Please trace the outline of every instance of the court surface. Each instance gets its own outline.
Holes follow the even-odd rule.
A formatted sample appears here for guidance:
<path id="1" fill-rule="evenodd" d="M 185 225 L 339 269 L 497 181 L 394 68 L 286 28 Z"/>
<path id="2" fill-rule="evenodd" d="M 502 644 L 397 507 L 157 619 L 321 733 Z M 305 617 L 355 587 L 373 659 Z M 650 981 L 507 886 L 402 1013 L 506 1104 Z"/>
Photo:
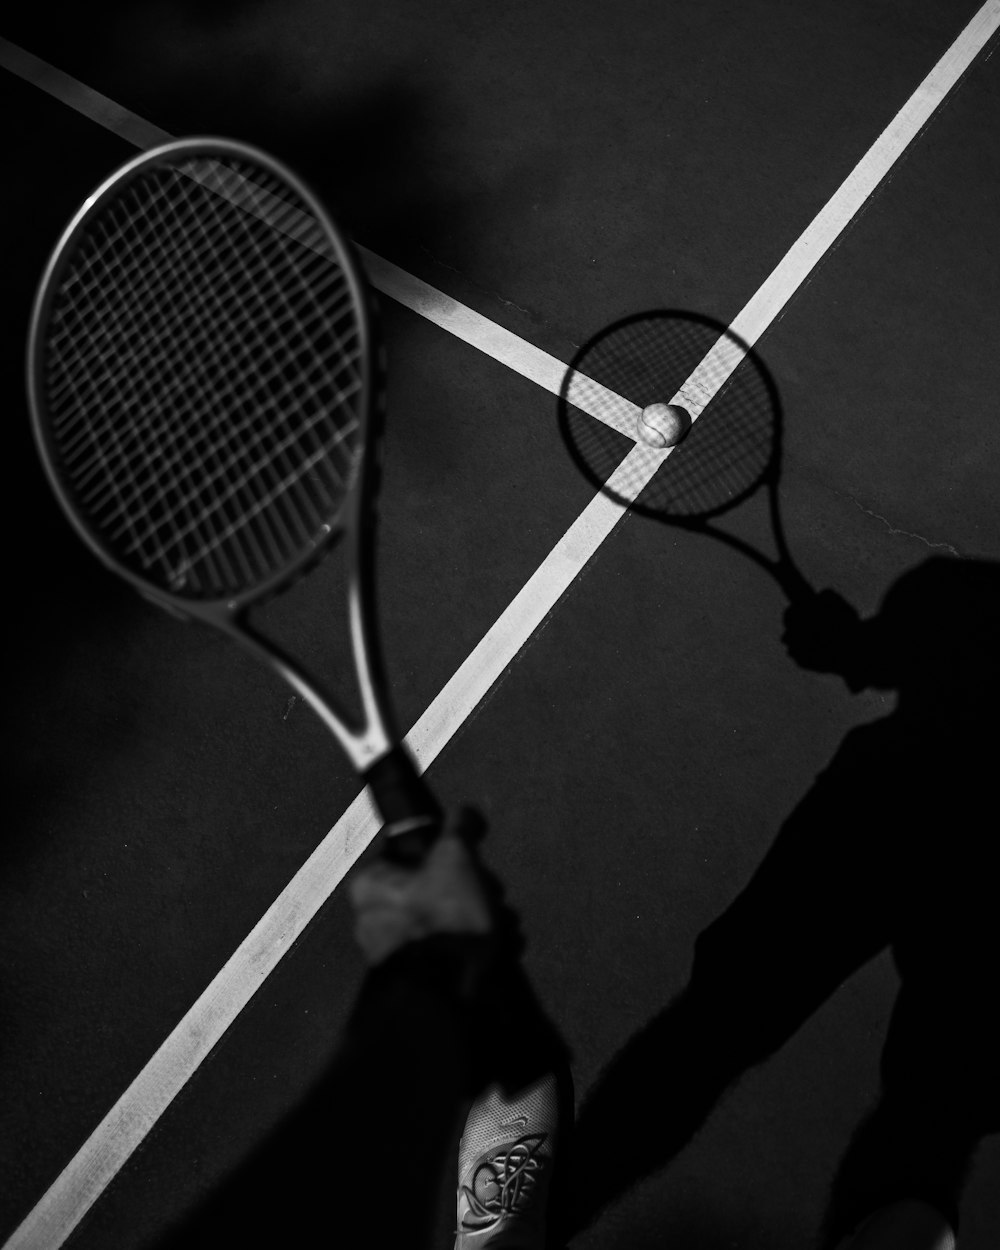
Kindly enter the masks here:
<path id="1" fill-rule="evenodd" d="M 893 698 L 797 669 L 781 646 L 783 598 L 770 578 L 726 546 L 627 514 L 590 545 L 564 539 L 595 498 L 559 438 L 553 382 L 580 343 L 617 318 L 648 308 L 683 308 L 730 323 L 745 309 L 974 18 L 981 42 L 955 84 L 921 97 L 931 114 L 812 265 L 776 296 L 757 345 L 782 394 L 786 447 L 781 499 L 789 542 L 805 574 L 871 614 L 895 579 L 932 555 L 999 557 L 996 319 L 1000 108 L 995 5 L 956 0 L 784 3 L 489 4 L 485 1 L 161 4 L 37 5 L 6 21 L 1 35 L 65 76 L 0 68 L 8 148 L 2 205 L 5 250 L 0 361 L 7 404 L 8 651 L 6 733 L 9 796 L 0 874 L 0 997 L 5 1103 L 0 1130 L 0 1235 L 77 1204 L 99 1161 L 120 1154 L 71 1239 L 82 1250 L 144 1248 L 259 1142 L 323 1069 L 364 976 L 341 880 L 373 831 L 356 783 L 317 721 L 274 678 L 216 638 L 157 615 L 99 569 L 57 513 L 34 460 L 23 393 L 23 347 L 33 289 L 60 230 L 84 196 L 117 165 L 159 135 L 224 134 L 270 148 L 311 182 L 365 253 L 381 297 L 391 365 L 379 575 L 386 657 L 401 718 L 446 802 L 476 802 L 492 824 L 485 852 L 523 918 L 530 976 L 573 1051 L 578 1095 L 631 1034 L 684 984 L 695 938 L 750 878 L 783 821 L 850 728 L 889 712 Z M 877 1089 L 877 1059 L 898 980 L 884 954 L 845 984 L 774 1059 L 748 1076 L 670 1169 L 639 1187 L 578 1244 L 788 1250 L 810 1244 L 836 1162 Z M 264 627 L 324 677 L 338 618 L 336 557 L 264 614 Z M 962 1250 L 989 1250 L 1000 1231 L 1000 1145 L 985 1142 L 963 1206 Z M 767 516 L 751 502 L 732 527 L 766 546 Z M 61 1244 L 52 1230 L 26 1245 Z"/>

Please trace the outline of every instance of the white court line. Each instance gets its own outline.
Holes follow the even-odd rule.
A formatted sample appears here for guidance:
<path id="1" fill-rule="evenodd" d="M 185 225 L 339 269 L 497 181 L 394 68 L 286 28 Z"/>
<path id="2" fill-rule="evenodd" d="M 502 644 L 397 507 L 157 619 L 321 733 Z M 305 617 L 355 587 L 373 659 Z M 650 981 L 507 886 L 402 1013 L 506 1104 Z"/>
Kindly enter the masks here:
<path id="1" fill-rule="evenodd" d="M 273 969 L 377 832 L 377 819 L 364 794 L 347 810 L 6 1244 L 9 1250 L 53 1250 L 62 1244 Z M 734 322 L 733 327 L 750 345 L 764 332 L 982 49 L 1000 25 L 1000 0 L 985 3 Z M 416 724 L 407 739 L 423 767 L 427 767 L 486 694 L 624 514 L 625 508 L 600 494 L 594 498 Z M 634 496 L 663 458 L 638 443 L 615 472 L 627 478 Z M 715 380 L 725 368 L 710 372 Z"/>
<path id="2" fill-rule="evenodd" d="M 372 284 L 398 302 L 552 393 L 559 396 L 567 365 L 478 313 L 359 245 L 355 245 L 359 251 Z M 579 392 L 569 396 L 577 406 L 636 443 L 635 424 L 640 408 L 592 379 L 575 374 L 581 381 Z"/>
<path id="3" fill-rule="evenodd" d="M 151 148 L 170 141 L 173 136 L 18 46 L 0 37 L 0 65 L 101 126 L 140 148 Z"/>

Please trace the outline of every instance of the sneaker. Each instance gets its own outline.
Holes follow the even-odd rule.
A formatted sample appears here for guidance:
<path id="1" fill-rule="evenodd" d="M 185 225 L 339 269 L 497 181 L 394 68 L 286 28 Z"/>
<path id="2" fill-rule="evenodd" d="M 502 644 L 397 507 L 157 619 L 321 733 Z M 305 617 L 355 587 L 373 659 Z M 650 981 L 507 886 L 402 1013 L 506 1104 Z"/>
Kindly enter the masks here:
<path id="1" fill-rule="evenodd" d="M 490 1087 L 472 1104 L 459 1147 L 459 1178 L 455 1250 L 546 1250 L 548 1203 L 558 1125 L 558 1099 L 556 1077 L 550 1073 L 508 1099 L 497 1084 Z"/>
<path id="2" fill-rule="evenodd" d="M 956 1244 L 955 1234 L 942 1214 L 929 1204 L 919 1200 L 908 1200 L 895 1203 L 873 1213 L 843 1246 L 843 1250 L 955 1250 Z"/>

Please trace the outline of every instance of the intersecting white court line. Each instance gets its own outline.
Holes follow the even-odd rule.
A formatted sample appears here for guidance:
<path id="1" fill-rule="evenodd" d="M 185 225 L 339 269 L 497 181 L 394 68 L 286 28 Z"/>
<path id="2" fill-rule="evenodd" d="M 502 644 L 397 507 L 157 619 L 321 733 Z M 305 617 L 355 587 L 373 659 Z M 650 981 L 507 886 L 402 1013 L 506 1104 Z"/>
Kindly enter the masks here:
<path id="1" fill-rule="evenodd" d="M 62 1245 L 376 834 L 379 822 L 365 792 L 358 796 L 6 1243 L 5 1250 L 53 1250 Z M 765 331 L 1000 27 L 1000 0 L 984 4 L 735 320 L 731 328 L 751 346 Z M 595 496 L 411 730 L 406 741 L 426 769 L 489 690 L 628 509 L 601 493 Z M 376 287 L 557 393 L 564 366 L 432 288 L 369 253 L 364 256 Z M 171 136 L 11 44 L 0 39 L 0 64 L 141 147 L 151 147 Z M 609 486 L 627 482 L 633 499 L 660 465 L 665 455 L 637 443 L 619 466 Z M 705 377 L 718 388 L 741 358 L 723 347 L 725 369 L 698 368 L 680 392 L 706 402 Z"/>

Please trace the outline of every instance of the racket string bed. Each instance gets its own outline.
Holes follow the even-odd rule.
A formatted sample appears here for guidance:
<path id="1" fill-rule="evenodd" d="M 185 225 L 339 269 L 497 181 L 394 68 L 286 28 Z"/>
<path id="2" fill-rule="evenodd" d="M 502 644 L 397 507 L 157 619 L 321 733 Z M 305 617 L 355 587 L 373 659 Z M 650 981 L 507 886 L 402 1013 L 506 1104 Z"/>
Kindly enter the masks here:
<path id="1" fill-rule="evenodd" d="M 240 360 L 231 361 L 228 371 L 233 384 L 234 393 L 232 397 L 234 401 L 240 401 L 243 397 L 236 393 L 241 372 L 247 362 Z M 272 324 L 264 327 L 267 332 L 279 335 L 288 332 L 286 327 L 281 325 L 272 315 L 270 319 Z M 193 447 L 187 450 L 200 453 L 203 459 L 209 456 L 215 456 L 220 449 L 218 445 L 201 448 Z M 230 478 L 235 462 L 228 465 L 224 463 L 215 476 L 224 479 Z M 225 313 L 226 309 L 212 308 L 195 309 L 209 319 L 220 311 Z M 241 488 L 248 484 L 245 476 L 243 479 L 231 484 L 230 495 L 238 494 Z M 204 348 L 204 344 L 196 344 L 188 358 L 197 362 L 200 358 L 200 351 Z M 218 251 L 219 244 L 217 239 L 209 238 L 208 242 L 210 255 Z M 290 479 L 287 475 L 279 484 L 276 493 L 281 493 L 290 483 Z M 219 299 L 216 287 L 208 287 L 209 298 L 218 303 Z M 278 444 L 273 450 L 273 459 L 277 462 L 279 453 L 285 450 L 285 445 Z M 233 326 L 236 333 L 237 346 L 240 346 L 240 332 L 244 327 L 238 323 Z M 260 380 L 266 385 L 271 379 L 265 373 Z M 183 505 L 193 503 L 193 499 L 189 498 L 181 501 Z M 268 469 L 269 465 L 265 462 L 262 466 L 254 466 L 261 470 Z M 213 545 L 217 545 L 223 536 L 219 535 L 214 544 L 209 544 L 209 550 Z M 252 509 L 253 516 L 262 511 L 260 507 Z M 233 302 L 233 307 L 238 310 L 240 305 Z M 263 441 L 263 433 L 258 440 L 258 444 Z M 223 505 L 226 501 L 225 496 L 219 503 Z M 248 349 L 243 346 L 243 354 L 245 355 Z M 280 296 L 280 288 L 274 292 Z M 202 324 L 201 319 L 193 324 Z M 271 500 L 264 500 L 265 506 Z M 265 309 L 265 316 L 270 311 Z M 312 467 L 308 463 L 305 467 Z M 179 536 L 186 537 L 186 533 Z M 250 329 L 254 328 L 251 322 Z M 244 432 L 239 430 L 240 435 Z M 209 485 L 215 484 L 210 481 Z"/>
<path id="2" fill-rule="evenodd" d="M 80 250 L 64 283 L 66 315 L 56 306 L 47 381 L 64 473 L 81 506 L 92 516 L 118 557 L 169 588 L 210 597 L 262 577 L 326 533 L 325 522 L 351 484 L 362 420 L 351 404 L 363 394 L 362 346 L 354 327 L 351 292 L 316 220 L 280 185 L 269 191 L 257 169 L 250 176 L 211 160 L 187 168 L 153 172 L 133 185 Z"/>
<path id="3" fill-rule="evenodd" d="M 761 480 L 772 460 L 773 428 L 770 398 L 765 388 L 759 384 L 745 361 L 726 382 L 694 424 L 687 438 L 672 453 L 667 470 L 652 479 L 639 500 L 642 504 L 659 508 L 678 516 L 711 514 L 746 494 Z"/>
<path id="4" fill-rule="evenodd" d="M 133 395 L 134 396 L 130 396 L 134 401 L 135 397 L 134 395 Z M 150 328 L 147 326 L 144 328 L 147 330 Z M 91 506 L 93 506 L 93 502 L 90 501 L 88 502 L 91 502 Z M 127 395 L 126 397 L 128 397 Z M 158 293 L 159 295 L 159 292 Z"/>

